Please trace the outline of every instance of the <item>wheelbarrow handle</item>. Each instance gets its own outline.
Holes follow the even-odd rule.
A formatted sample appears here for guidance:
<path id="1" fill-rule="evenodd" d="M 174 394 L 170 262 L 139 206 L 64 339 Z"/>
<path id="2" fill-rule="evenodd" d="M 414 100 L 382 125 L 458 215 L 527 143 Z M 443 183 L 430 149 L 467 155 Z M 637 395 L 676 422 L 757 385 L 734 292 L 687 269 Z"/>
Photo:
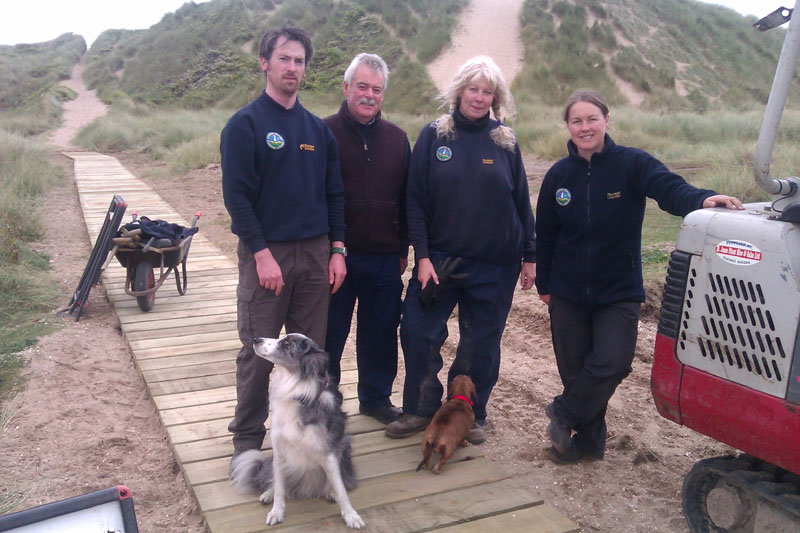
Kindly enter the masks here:
<path id="1" fill-rule="evenodd" d="M 121 228 L 121 236 L 124 237 L 132 238 L 132 237 L 140 235 L 142 232 L 141 228 L 137 228 L 129 231 L 124 228 Z"/>
<path id="2" fill-rule="evenodd" d="M 192 228 L 196 227 L 197 223 L 202 214 L 203 213 L 198 211 L 194 216 L 193 220 L 192 221 L 191 228 Z"/>

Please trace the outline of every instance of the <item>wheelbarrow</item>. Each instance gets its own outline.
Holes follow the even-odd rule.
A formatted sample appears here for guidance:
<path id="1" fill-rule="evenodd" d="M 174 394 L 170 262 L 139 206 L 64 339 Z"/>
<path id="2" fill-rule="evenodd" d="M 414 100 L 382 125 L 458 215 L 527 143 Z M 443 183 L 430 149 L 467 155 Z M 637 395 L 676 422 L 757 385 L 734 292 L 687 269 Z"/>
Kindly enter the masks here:
<path id="1" fill-rule="evenodd" d="M 197 222 L 202 213 L 198 212 L 194 217 L 190 229 L 160 221 L 151 221 L 145 217 L 125 225 L 114 239 L 114 255 L 122 266 L 126 268 L 125 293 L 137 299 L 137 304 L 142 311 L 147 312 L 153 308 L 156 292 L 162 285 L 172 272 L 174 272 L 178 294 L 185 295 L 187 287 L 187 258 L 193 235 L 196 231 Z M 172 238 L 163 238 L 160 233 L 149 234 L 146 223 L 163 223 L 185 231 Z M 156 280 L 155 268 L 159 268 L 159 276 Z"/>

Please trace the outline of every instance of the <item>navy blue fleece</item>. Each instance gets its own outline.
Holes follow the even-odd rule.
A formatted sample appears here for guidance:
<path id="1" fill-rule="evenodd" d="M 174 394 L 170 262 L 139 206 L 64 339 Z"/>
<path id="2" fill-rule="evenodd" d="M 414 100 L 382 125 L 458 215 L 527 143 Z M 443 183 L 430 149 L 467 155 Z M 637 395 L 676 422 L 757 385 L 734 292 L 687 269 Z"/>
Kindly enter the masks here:
<path id="1" fill-rule="evenodd" d="M 247 246 L 253 254 L 268 247 L 268 243 L 300 240 L 328 234 L 331 240 L 344 241 L 344 198 L 338 158 L 338 148 L 335 138 L 323 121 L 309 112 L 297 101 L 293 108 L 287 110 L 263 92 L 257 99 L 234 114 L 222 131 L 220 147 L 222 159 L 222 180 L 225 205 L 231 216 L 231 229 Z M 271 133 L 278 133 L 285 143 L 278 149 L 269 148 L 266 137 Z"/>
<path id="2" fill-rule="evenodd" d="M 683 216 L 701 207 L 704 200 L 715 193 L 709 190 L 695 188 L 651 155 L 639 149 L 617 145 L 606 134 L 604 149 L 591 157 L 591 164 L 579 156 L 571 140 L 568 144 L 570 155 L 554 164 L 545 176 L 539 195 L 537 207 L 537 268 L 536 285 L 540 294 L 555 294 L 576 303 L 600 306 L 621 301 L 645 301 L 641 264 L 641 235 L 647 197 L 655 199 L 660 208 L 676 216 Z"/>
<path id="3" fill-rule="evenodd" d="M 407 196 L 408 232 L 417 259 L 429 257 L 429 250 L 441 251 L 457 256 L 500 265 L 521 261 L 536 262 L 534 218 L 531 209 L 526 176 L 519 147 L 515 144 L 513 152 L 502 148 L 491 139 L 489 132 L 500 125 L 499 121 L 489 120 L 486 127 L 473 133 L 456 127 L 454 139 L 437 138 L 435 128 L 430 124 L 422 129 L 412 153 Z M 448 147 L 450 156 L 436 156 L 439 147 Z"/>

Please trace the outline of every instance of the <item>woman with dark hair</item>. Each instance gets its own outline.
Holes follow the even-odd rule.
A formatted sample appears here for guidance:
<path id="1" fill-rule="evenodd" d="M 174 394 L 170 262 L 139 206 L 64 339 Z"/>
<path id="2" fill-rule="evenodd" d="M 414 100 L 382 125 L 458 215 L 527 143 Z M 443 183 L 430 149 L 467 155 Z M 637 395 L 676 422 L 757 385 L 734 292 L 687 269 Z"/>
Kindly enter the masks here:
<path id="1" fill-rule="evenodd" d="M 564 390 L 545 408 L 549 419 L 548 434 L 553 444 L 547 452 L 554 461 L 564 463 L 603 458 L 607 434 L 605 416 L 608 403 L 616 388 L 630 372 L 636 344 L 640 306 L 645 300 L 641 266 L 641 235 L 647 197 L 654 198 L 662 209 L 674 215 L 683 216 L 696 209 L 723 206 L 733 209 L 744 209 L 739 199 L 692 186 L 651 155 L 639 149 L 617 145 L 606 132 L 610 117 L 607 105 L 597 92 L 583 89 L 570 96 L 564 108 L 564 118 L 571 138 L 567 143 L 569 155 L 553 165 L 544 178 L 537 203 L 537 261 L 536 284 L 541 300 L 548 304 L 554 350 Z"/>
<path id="2" fill-rule="evenodd" d="M 444 389 L 437 375 L 443 364 L 440 350 L 448 335 L 447 320 L 457 304 L 460 336 L 455 359 L 448 372 L 448 383 L 458 374 L 470 375 L 478 392 L 473 406 L 476 422 L 466 439 L 474 444 L 485 441 L 486 404 L 499 375 L 500 343 L 518 277 L 523 290 L 532 288 L 535 274 L 534 222 L 520 149 L 512 130 L 490 116 L 491 110 L 497 118 L 502 109 L 513 113 L 513 99 L 499 68 L 488 56 L 477 56 L 463 64 L 441 98 L 451 111 L 423 128 L 412 151 L 407 196 L 408 231 L 416 262 L 406 296 L 400 334 L 406 368 L 403 404 L 404 415 L 386 427 L 387 436 L 401 439 L 424 429 L 441 404 Z"/>

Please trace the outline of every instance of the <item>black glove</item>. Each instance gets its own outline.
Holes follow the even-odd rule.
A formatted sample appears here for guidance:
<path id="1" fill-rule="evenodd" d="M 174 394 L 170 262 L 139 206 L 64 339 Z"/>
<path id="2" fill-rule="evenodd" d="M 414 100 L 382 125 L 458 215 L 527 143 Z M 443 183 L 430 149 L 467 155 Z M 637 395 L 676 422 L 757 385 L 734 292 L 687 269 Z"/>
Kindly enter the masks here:
<path id="1" fill-rule="evenodd" d="M 439 280 L 439 284 L 434 283 L 433 278 L 429 279 L 427 284 L 420 294 L 419 297 L 421 303 L 424 308 L 432 307 L 436 303 L 439 292 L 450 282 L 461 281 L 468 278 L 471 274 L 467 273 L 452 274 L 463 259 L 459 257 L 448 257 L 434 264 L 434 269 Z"/>

